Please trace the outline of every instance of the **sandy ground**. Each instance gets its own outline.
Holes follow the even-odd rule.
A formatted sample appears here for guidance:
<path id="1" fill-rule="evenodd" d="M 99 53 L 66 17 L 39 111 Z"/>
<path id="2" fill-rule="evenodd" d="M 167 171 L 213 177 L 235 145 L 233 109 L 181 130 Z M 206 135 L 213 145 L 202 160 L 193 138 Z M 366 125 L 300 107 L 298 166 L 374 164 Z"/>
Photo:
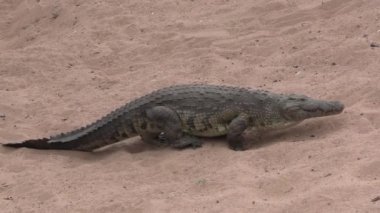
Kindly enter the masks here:
<path id="1" fill-rule="evenodd" d="M 380 42 L 380 1 L 370 0 L 209 0 L 161 0 L 97 1 L 1 0 L 0 5 L 0 143 L 42 137 L 77 128 L 93 121 L 130 100 L 158 88 L 179 83 L 202 82 L 254 87 L 279 92 L 301 93 L 317 98 L 342 101 L 346 106 L 344 113 L 334 117 L 315 119 L 283 132 L 267 136 L 251 150 L 240 152 L 229 150 L 224 139 L 207 140 L 203 148 L 194 150 L 156 149 L 143 144 L 138 137 L 106 151 L 93 154 L 70 151 L 48 151 L 0 148 L 0 212 L 233 212 L 380 212 L 380 202 L 376 199 L 380 194 L 380 48 L 376 47 Z"/>

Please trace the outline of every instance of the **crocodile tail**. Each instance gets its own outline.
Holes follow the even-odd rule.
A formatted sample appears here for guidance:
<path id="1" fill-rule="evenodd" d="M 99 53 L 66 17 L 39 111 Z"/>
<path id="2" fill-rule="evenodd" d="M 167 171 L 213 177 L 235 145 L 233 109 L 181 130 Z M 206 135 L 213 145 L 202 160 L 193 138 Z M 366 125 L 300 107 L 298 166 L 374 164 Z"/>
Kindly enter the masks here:
<path id="1" fill-rule="evenodd" d="M 24 147 L 38 149 L 49 149 L 72 150 L 84 151 L 91 152 L 97 149 L 120 141 L 137 135 L 137 132 L 134 126 L 132 119 L 126 116 L 117 116 L 105 117 L 92 124 L 67 133 L 63 133 L 49 138 L 35 139 L 27 140 L 20 142 L 3 144 L 4 146 L 17 148 Z"/>
<path id="2" fill-rule="evenodd" d="M 40 149 L 62 149 L 71 150 L 76 148 L 77 146 L 77 144 L 72 142 L 55 142 L 57 141 L 51 142 L 51 139 L 47 138 L 43 138 L 41 139 L 35 139 L 27 140 L 22 142 L 16 143 L 11 143 L 3 144 L 3 146 L 17 148 L 25 147 L 29 148 Z"/>

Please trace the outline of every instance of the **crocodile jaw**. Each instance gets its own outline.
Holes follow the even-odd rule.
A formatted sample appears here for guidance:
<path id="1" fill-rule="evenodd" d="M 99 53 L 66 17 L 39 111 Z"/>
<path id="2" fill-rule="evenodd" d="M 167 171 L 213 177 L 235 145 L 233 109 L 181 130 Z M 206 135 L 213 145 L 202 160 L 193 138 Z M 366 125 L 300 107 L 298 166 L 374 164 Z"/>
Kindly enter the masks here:
<path id="1" fill-rule="evenodd" d="M 282 101 L 282 109 L 281 107 L 282 114 L 287 120 L 296 121 L 301 121 L 310 118 L 317 117 L 321 117 L 339 114 L 344 110 L 344 106 L 341 102 L 337 101 L 325 101 L 312 99 L 305 96 L 298 98 L 293 98 Z"/>

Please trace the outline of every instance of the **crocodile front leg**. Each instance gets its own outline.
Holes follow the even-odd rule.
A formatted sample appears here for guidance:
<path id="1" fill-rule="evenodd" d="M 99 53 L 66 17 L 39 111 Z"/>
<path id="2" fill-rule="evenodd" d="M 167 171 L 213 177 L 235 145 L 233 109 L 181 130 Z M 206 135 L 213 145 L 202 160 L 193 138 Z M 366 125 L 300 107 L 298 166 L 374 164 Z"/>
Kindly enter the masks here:
<path id="1" fill-rule="evenodd" d="M 248 145 L 243 135 L 244 131 L 248 128 L 249 118 L 246 114 L 241 114 L 230 122 L 228 129 L 227 138 L 230 148 L 236 151 L 242 151 L 247 149 Z"/>

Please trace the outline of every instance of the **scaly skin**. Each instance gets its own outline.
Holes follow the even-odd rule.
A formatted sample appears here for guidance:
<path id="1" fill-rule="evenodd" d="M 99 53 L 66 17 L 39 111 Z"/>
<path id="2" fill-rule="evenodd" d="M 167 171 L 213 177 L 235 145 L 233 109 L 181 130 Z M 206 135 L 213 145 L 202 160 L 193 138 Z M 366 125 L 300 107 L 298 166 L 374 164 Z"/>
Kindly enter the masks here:
<path id="1" fill-rule="evenodd" d="M 48 138 L 28 140 L 18 143 L 9 143 L 3 145 L 13 147 L 26 147 L 40 149 L 63 149 L 70 150 L 91 151 L 104 146 L 118 142 L 124 139 L 140 135 L 145 142 L 160 145 L 168 145 L 178 148 L 189 146 L 198 147 L 202 145 L 198 137 L 212 137 L 226 135 L 230 147 L 235 150 L 244 150 L 248 147 L 243 135 L 244 130 L 251 129 L 256 135 L 268 130 L 285 128 L 296 124 L 308 118 L 325 116 L 337 114 L 343 111 L 344 107 L 340 102 L 316 100 L 300 95 L 283 95 L 271 93 L 267 91 L 227 86 L 221 86 L 194 84 L 174 86 L 161 89 L 139 98 L 114 111 L 97 121 L 85 127 L 73 131 Z"/>

